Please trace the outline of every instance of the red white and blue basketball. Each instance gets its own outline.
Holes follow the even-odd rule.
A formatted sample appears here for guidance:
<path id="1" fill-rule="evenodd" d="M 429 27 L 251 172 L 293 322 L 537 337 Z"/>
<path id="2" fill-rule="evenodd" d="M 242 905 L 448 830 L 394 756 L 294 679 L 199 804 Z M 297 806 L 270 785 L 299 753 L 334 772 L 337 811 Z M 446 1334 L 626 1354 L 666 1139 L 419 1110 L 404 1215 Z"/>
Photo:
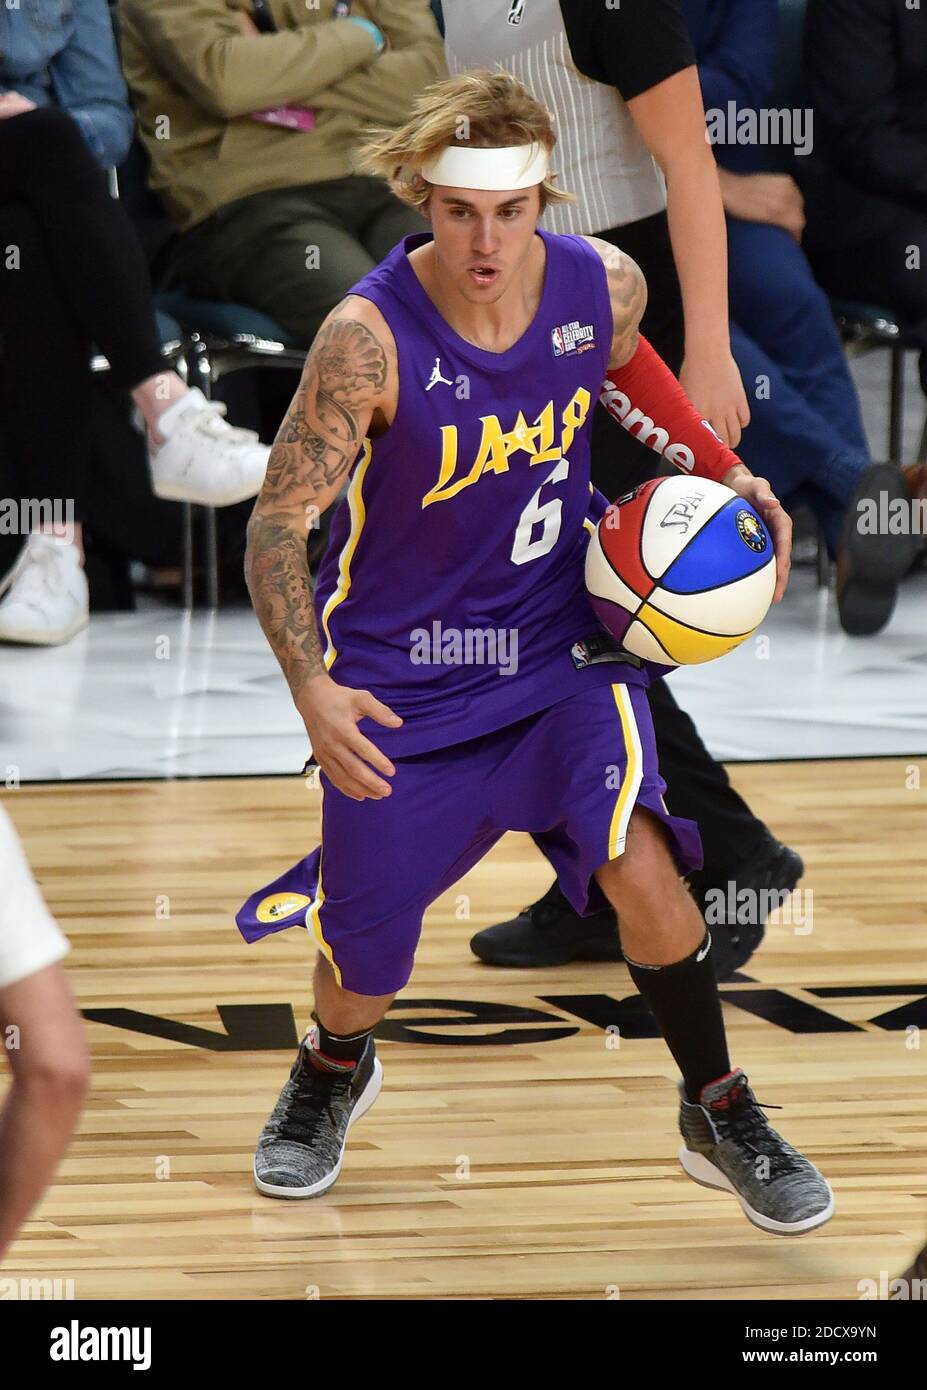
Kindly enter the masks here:
<path id="1" fill-rule="evenodd" d="M 774 546 L 764 521 L 749 503 L 728 487 L 710 480 L 682 475 L 651 480 L 611 506 L 591 536 L 586 559 L 585 582 L 598 618 L 629 652 L 645 660 L 672 666 L 703 663 L 733 650 L 759 627 L 771 603 L 776 577 Z"/>

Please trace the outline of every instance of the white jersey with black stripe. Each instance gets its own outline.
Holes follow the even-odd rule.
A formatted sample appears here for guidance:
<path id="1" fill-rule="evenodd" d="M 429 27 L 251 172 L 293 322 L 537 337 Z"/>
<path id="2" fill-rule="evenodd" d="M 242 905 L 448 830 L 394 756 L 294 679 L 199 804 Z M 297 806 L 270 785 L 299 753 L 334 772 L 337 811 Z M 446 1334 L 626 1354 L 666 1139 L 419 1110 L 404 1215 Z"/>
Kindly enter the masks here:
<path id="1" fill-rule="evenodd" d="M 593 234 L 643 219 L 666 209 L 665 181 L 635 125 L 625 102 L 613 87 L 592 80 L 580 73 L 573 62 L 558 0 L 443 0 L 446 58 L 451 75 L 477 67 L 501 67 L 515 75 L 555 116 L 558 139 L 553 161 L 558 185 L 576 196 L 576 203 L 550 205 L 543 216 L 543 226 L 557 233 Z"/>

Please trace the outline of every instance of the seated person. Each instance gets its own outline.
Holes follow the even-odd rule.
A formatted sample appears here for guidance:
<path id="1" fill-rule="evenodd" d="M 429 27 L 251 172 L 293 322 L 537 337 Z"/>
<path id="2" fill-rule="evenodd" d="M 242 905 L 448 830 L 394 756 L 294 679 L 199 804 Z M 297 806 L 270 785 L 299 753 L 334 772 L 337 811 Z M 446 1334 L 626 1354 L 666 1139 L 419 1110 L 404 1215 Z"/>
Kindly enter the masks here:
<path id="1" fill-rule="evenodd" d="M 38 523 L 0 587 L 0 640 L 48 645 L 65 643 L 88 623 L 89 597 L 83 566 L 82 531 L 93 459 L 91 350 L 94 344 L 109 359 L 112 383 L 129 391 L 146 425 L 153 485 L 158 495 L 217 505 L 254 496 L 261 486 L 269 452 L 251 431 L 234 430 L 221 419 L 222 409 L 165 368 L 156 329 L 147 270 L 135 233 L 110 193 L 103 169 L 121 162 L 131 142 L 134 121 L 126 97 L 105 0 L 76 0 L 67 8 L 52 0 L 33 0 L 29 7 L 0 7 L 0 247 L 0 335 L 3 345 L 0 421 L 19 496 L 53 500 L 74 519 L 66 525 Z"/>
<path id="2" fill-rule="evenodd" d="M 350 16 L 332 18 L 332 6 L 310 6 L 296 0 L 265 0 L 253 10 L 227 0 L 119 0 L 123 60 L 151 163 L 151 182 L 181 231 L 174 264 L 178 278 L 197 294 L 249 305 L 270 315 L 298 341 L 309 344 L 323 319 L 349 286 L 381 260 L 402 236 L 424 229 L 420 215 L 399 203 L 383 180 L 353 173 L 352 152 L 369 124 L 398 125 L 406 118 L 415 92 L 444 74 L 441 40 L 428 0 L 383 0 L 375 6 L 356 3 Z"/>
<path id="3" fill-rule="evenodd" d="M 0 1263 L 19 1229 L 52 1180 L 79 1120 L 89 1083 L 89 1055 L 83 1028 L 61 961 L 70 945 L 50 914 L 28 866 L 10 818 L 0 804 L 0 882 L 4 887 L 0 905 L 0 1032 L 12 1082 L 0 1110 Z M 22 1045 L 11 1046 L 14 1028 Z"/>
<path id="4" fill-rule="evenodd" d="M 902 475 L 891 464 L 872 464 L 857 396 L 826 296 L 817 284 L 801 245 L 804 226 L 803 198 L 795 181 L 787 174 L 766 172 L 778 152 L 762 145 L 738 144 L 729 120 L 729 102 L 740 110 L 757 111 L 769 106 L 774 84 L 778 19 L 777 0 L 683 0 L 696 52 L 706 112 L 723 112 L 727 125 L 709 121 L 709 132 L 726 135 L 727 143 L 713 142 L 727 217 L 732 346 L 748 392 L 752 420 L 741 439 L 740 452 L 751 470 L 767 478 L 786 506 L 808 503 L 838 563 L 837 592 L 839 618 L 846 631 L 859 635 L 880 630 L 890 620 L 899 582 L 912 561 L 911 548 L 904 537 L 863 536 L 857 531 L 858 502 L 881 492 L 905 497 Z"/>
<path id="5" fill-rule="evenodd" d="M 811 157 L 801 162 L 808 220 L 806 246 L 819 280 L 831 294 L 874 304 L 896 314 L 921 345 L 920 372 L 922 389 L 927 393 L 927 285 L 923 258 L 927 255 L 927 31 L 922 7 L 907 0 L 810 0 L 805 31 L 805 66 L 815 118 L 815 143 Z M 922 461 L 905 470 L 914 496 L 927 499 L 927 469 Z"/>

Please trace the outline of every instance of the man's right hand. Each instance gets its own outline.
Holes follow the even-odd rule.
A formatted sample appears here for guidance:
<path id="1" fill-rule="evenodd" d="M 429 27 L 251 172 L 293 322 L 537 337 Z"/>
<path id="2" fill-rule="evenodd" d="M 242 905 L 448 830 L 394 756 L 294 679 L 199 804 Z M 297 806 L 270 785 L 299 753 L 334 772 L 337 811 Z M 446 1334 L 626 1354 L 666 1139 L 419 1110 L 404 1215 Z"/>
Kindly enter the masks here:
<path id="1" fill-rule="evenodd" d="M 804 198 L 797 184 L 789 175 L 760 173 L 754 174 L 737 174 L 719 168 L 719 176 L 725 212 L 738 218 L 782 227 L 800 242 L 805 228 Z"/>
<path id="2" fill-rule="evenodd" d="M 297 708 L 304 722 L 315 759 L 322 770 L 337 789 L 350 798 L 359 801 L 370 798 L 381 799 L 391 794 L 391 787 L 372 768 L 391 778 L 395 773 L 395 767 L 375 745 L 358 730 L 357 725 L 362 717 L 369 716 L 385 727 L 396 728 L 402 726 L 403 720 L 369 692 L 339 685 L 326 674 L 320 674 L 307 682 L 296 701 Z"/>

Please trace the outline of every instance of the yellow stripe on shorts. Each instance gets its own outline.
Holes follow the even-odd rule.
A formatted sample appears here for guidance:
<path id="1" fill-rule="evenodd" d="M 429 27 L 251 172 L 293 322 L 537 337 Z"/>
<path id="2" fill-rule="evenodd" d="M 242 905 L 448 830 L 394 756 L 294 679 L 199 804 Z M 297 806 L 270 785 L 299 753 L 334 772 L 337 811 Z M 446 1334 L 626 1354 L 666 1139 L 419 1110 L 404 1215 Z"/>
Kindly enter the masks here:
<path id="1" fill-rule="evenodd" d="M 627 687 L 622 684 L 614 684 L 612 690 L 621 724 L 626 760 L 626 768 L 611 820 L 608 845 L 608 856 L 610 860 L 621 855 L 624 851 L 629 820 L 635 804 L 643 776 L 643 756 L 633 708 Z"/>
<path id="2" fill-rule="evenodd" d="M 325 901 L 322 874 L 322 867 L 324 855 L 324 836 L 320 852 L 319 867 L 316 896 L 306 912 L 306 927 L 313 934 L 320 949 L 332 967 L 338 986 L 342 987 L 341 972 L 334 958 L 331 946 L 325 939 L 320 920 L 320 910 Z M 324 826 L 324 789 L 320 782 L 322 807 L 322 823 Z"/>

